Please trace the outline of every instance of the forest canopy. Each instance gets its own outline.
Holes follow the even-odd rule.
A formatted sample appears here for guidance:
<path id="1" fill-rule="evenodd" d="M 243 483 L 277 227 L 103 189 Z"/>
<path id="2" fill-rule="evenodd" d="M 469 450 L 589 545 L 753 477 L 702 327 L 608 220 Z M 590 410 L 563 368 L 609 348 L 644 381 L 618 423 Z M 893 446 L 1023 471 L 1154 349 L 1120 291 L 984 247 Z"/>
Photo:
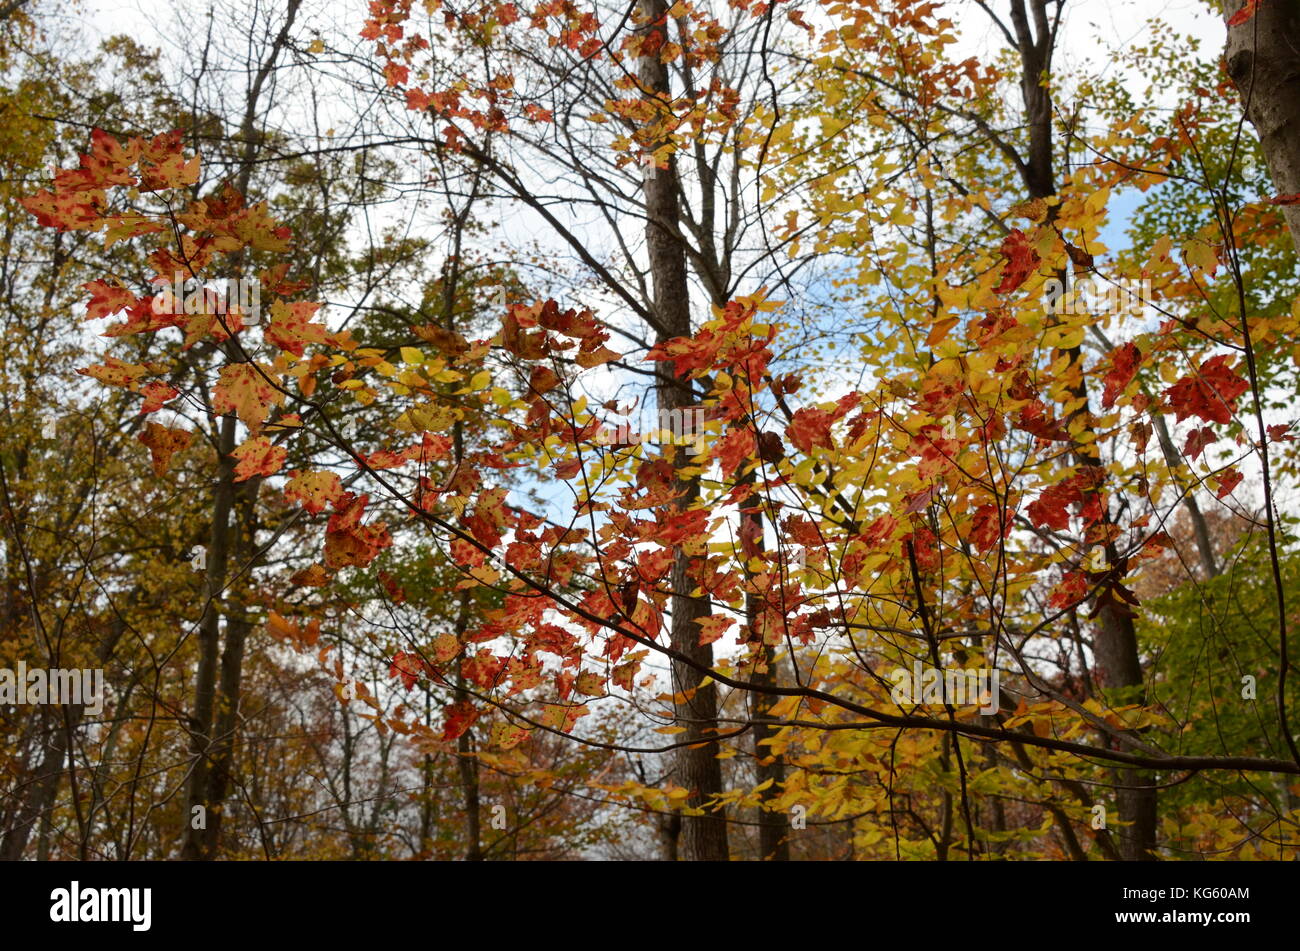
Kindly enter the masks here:
<path id="1" fill-rule="evenodd" d="M 1139 4 L 1061 0 L 539 0 L 353 0 L 158 4 L 106 19 L 69 0 L 0 3 L 0 859 L 1278 860 L 1300 858 L 1298 418 L 1300 387 L 1300 12 L 1282 1 L 1202 2 L 1163 18 Z"/>

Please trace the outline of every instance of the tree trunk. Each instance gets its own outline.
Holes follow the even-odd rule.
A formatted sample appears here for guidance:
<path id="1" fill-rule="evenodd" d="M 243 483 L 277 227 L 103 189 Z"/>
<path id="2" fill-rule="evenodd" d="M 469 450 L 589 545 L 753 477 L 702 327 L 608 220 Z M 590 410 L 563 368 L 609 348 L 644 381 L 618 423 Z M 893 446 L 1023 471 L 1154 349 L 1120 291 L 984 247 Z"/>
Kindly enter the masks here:
<path id="1" fill-rule="evenodd" d="M 644 192 L 647 220 L 646 238 L 659 340 L 691 333 L 691 326 L 685 249 L 679 239 L 679 184 L 675 156 L 668 156 L 665 168 L 647 167 L 644 173 Z M 722 791 L 721 765 L 716 757 L 717 709 L 716 685 L 699 686 L 704 676 L 688 664 L 673 662 L 673 691 L 681 696 L 674 709 L 679 722 L 687 731 L 678 738 L 691 744 L 677 751 L 675 779 L 690 792 L 687 807 L 698 808 Z M 678 549 L 671 571 L 671 647 L 703 667 L 712 667 L 712 646 L 699 644 L 700 626 L 694 622 L 710 613 L 709 598 L 691 595 L 697 584 L 690 575 L 690 558 Z M 720 810 L 699 816 L 682 816 L 681 854 L 685 860 L 725 861 L 730 857 L 725 813 Z M 677 378 L 671 364 L 663 364 L 656 384 L 660 410 L 678 410 L 695 405 L 691 384 Z M 639 77 L 644 95 L 653 102 L 671 98 L 668 70 L 658 57 L 650 54 L 639 59 Z M 667 4 L 662 0 L 641 0 L 641 14 L 646 18 L 645 33 L 666 32 Z M 699 486 L 693 478 L 677 480 L 678 506 L 687 508 L 699 498 Z M 686 446 L 674 446 L 668 449 L 675 468 L 687 465 L 689 455 Z M 653 150 L 663 139 L 657 128 L 650 128 L 646 145 Z"/>
<path id="2" fill-rule="evenodd" d="M 1264 0 L 1250 19 L 1239 25 L 1228 27 L 1224 57 L 1229 75 L 1243 98 L 1246 116 L 1255 128 L 1274 184 L 1279 195 L 1300 194 L 1300 3 L 1295 0 Z M 1300 203 L 1281 206 L 1295 245 L 1300 252 Z M 1243 0 L 1227 0 L 1224 17 L 1231 19 L 1244 5 Z"/>
<path id="3" fill-rule="evenodd" d="M 1011 15 L 1022 63 L 1021 84 L 1029 136 L 1028 156 L 1019 168 L 1030 197 L 1045 199 L 1054 195 L 1052 104 L 1047 82 L 1056 37 L 1048 9 L 1048 0 L 1028 0 L 1012 0 Z M 1104 590 L 1101 597 L 1106 597 L 1098 613 L 1094 649 L 1099 678 L 1104 688 L 1141 688 L 1143 679 L 1133 615 L 1119 608 Z M 1151 774 L 1135 770 L 1118 770 L 1117 775 L 1117 811 L 1123 827 L 1119 832 L 1122 857 L 1127 860 L 1152 859 L 1156 830 L 1156 794 Z M 1075 462 L 1081 466 L 1097 466 L 1101 463 L 1094 441 L 1081 444 L 1075 451 Z M 1107 569 L 1121 575 L 1123 570 L 1114 544 L 1106 545 Z M 1088 394 L 1081 376 L 1071 395 L 1082 402 L 1082 412 L 1087 412 Z M 1068 351 L 1072 364 L 1082 361 L 1081 347 Z M 1126 697 L 1126 703 L 1144 703 L 1144 697 Z M 1103 505 L 1102 524 L 1109 524 L 1109 515 Z M 1063 286 L 1066 275 L 1059 274 Z"/>

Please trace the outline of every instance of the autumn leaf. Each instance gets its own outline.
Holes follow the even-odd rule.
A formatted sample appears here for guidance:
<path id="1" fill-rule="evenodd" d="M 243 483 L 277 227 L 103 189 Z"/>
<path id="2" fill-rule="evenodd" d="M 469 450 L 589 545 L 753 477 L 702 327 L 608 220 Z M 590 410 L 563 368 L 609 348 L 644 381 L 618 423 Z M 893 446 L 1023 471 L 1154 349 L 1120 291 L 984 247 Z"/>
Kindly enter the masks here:
<path id="1" fill-rule="evenodd" d="M 311 471 L 301 472 L 293 470 L 285 487 L 285 496 L 288 501 L 301 504 L 306 511 L 314 515 L 319 514 L 329 505 L 339 501 L 344 493 L 340 479 L 335 473 L 323 471 Z"/>
<path id="2" fill-rule="evenodd" d="M 1243 7 L 1226 22 L 1229 27 L 1236 27 L 1244 24 L 1254 17 L 1262 0 L 1244 0 Z"/>
<path id="3" fill-rule="evenodd" d="M 983 504 L 976 509 L 972 518 L 969 540 L 979 554 L 985 554 L 997 546 L 1000 542 L 1005 532 L 1009 534 L 1011 527 L 1010 523 L 1002 526 L 999 506 L 992 504 Z"/>
<path id="4" fill-rule="evenodd" d="M 260 436 L 246 440 L 230 454 L 238 461 L 234 471 L 234 481 L 239 482 L 258 476 L 269 476 L 280 470 L 287 456 L 287 451 L 283 448 L 275 445 L 266 437 Z"/>
<path id="5" fill-rule="evenodd" d="M 1211 428 L 1207 427 L 1194 429 L 1188 436 L 1182 453 L 1194 461 L 1203 451 L 1205 447 L 1217 441 L 1217 436 Z"/>
<path id="6" fill-rule="evenodd" d="M 1053 590 L 1048 601 L 1048 607 L 1061 610 L 1067 609 L 1083 601 L 1087 596 L 1089 588 L 1086 576 L 1081 573 L 1072 571 L 1066 573 L 1061 581 Z"/>
<path id="7" fill-rule="evenodd" d="M 307 568 L 294 573 L 290 578 L 290 583 L 297 586 L 323 587 L 332 579 L 332 575 L 322 564 L 314 563 Z"/>
<path id="8" fill-rule="evenodd" d="M 695 623 L 702 629 L 697 643 L 701 646 L 712 643 L 720 639 L 736 621 L 732 616 L 723 614 L 715 614 L 709 616 L 695 619 Z"/>
<path id="9" fill-rule="evenodd" d="M 424 670 L 424 663 L 418 655 L 399 650 L 394 656 L 389 668 L 389 677 L 399 678 L 405 689 L 409 691 L 416 683 Z"/>
<path id="10" fill-rule="evenodd" d="M 1000 283 L 994 289 L 995 294 L 1008 294 L 1020 287 L 1037 268 L 1041 259 L 1030 243 L 1026 235 L 1019 229 L 1012 229 L 1002 243 L 1000 251 L 1007 260 Z"/>
<path id="11" fill-rule="evenodd" d="M 253 434 L 260 430 L 272 407 L 283 404 L 283 396 L 267 380 L 273 370 L 264 364 L 237 363 L 225 366 L 221 369 L 213 398 L 213 411 L 219 415 L 234 412 Z"/>
<path id="12" fill-rule="evenodd" d="M 819 447 L 833 451 L 834 447 L 830 432 L 830 428 L 833 417 L 831 412 L 815 407 L 806 407 L 795 411 L 786 429 L 786 434 L 794 446 L 805 454 L 811 453 L 814 447 Z"/>
<path id="13" fill-rule="evenodd" d="M 169 467 L 171 458 L 175 453 L 188 447 L 193 439 L 193 433 L 189 430 L 178 428 L 173 429 L 153 422 L 148 422 L 144 431 L 138 436 L 138 440 L 150 449 L 152 463 L 155 474 L 160 477 L 166 473 Z"/>
<path id="14" fill-rule="evenodd" d="M 86 320 L 97 319 L 115 314 L 136 304 L 136 298 L 131 292 L 118 285 L 98 280 L 81 285 L 92 295 L 87 305 Z"/>
<path id="15" fill-rule="evenodd" d="M 713 454 L 719 461 L 723 478 L 730 478 L 744 460 L 755 452 L 756 442 L 752 431 L 747 428 L 738 428 L 730 431 L 713 446 Z"/>
<path id="16" fill-rule="evenodd" d="M 1216 486 L 1215 494 L 1216 498 L 1222 499 L 1233 492 L 1243 479 L 1242 475 L 1234 466 L 1222 471 L 1212 480 Z"/>
<path id="17" fill-rule="evenodd" d="M 479 713 L 469 701 L 462 701 L 448 705 L 443 708 L 444 720 L 444 729 L 442 737 L 444 741 L 454 740 L 464 734 L 478 717 Z"/>
<path id="18" fill-rule="evenodd" d="M 303 650 L 313 647 L 318 642 L 320 633 L 320 618 L 313 618 L 305 625 L 287 618 L 273 610 L 269 613 L 267 628 L 270 635 L 278 640 L 290 642 L 296 649 Z"/>
<path id="19" fill-rule="evenodd" d="M 392 540 L 384 524 L 370 525 L 361 525 L 361 518 L 369 499 L 369 495 L 352 496 L 346 493 L 343 498 L 335 503 L 336 511 L 330 518 L 326 528 L 325 566 L 332 570 L 347 566 L 367 566 L 384 549 L 391 545 Z"/>
<path id="20" fill-rule="evenodd" d="M 1231 422 L 1233 413 L 1236 409 L 1236 399 L 1249 389 L 1249 384 L 1235 373 L 1228 365 L 1229 356 L 1222 355 L 1203 361 L 1197 374 L 1184 377 L 1172 386 L 1166 389 L 1164 394 L 1179 421 L 1195 415 L 1203 420 L 1225 424 Z"/>
<path id="21" fill-rule="evenodd" d="M 1132 380 L 1142 359 L 1142 354 L 1134 343 L 1126 343 L 1117 349 L 1111 356 L 1111 368 L 1103 378 L 1102 408 L 1110 409 L 1115 401 Z"/>
<path id="22" fill-rule="evenodd" d="M 151 381 L 140 388 L 145 400 L 140 411 L 143 416 L 161 409 L 164 404 L 179 395 L 179 390 L 172 385 L 158 381 Z"/>

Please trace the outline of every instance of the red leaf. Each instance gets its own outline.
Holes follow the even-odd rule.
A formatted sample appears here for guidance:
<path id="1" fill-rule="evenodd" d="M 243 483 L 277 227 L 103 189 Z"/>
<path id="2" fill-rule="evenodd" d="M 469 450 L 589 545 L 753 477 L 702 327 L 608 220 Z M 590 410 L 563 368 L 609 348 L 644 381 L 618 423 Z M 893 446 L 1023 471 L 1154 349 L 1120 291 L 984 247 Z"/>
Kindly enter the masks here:
<path id="1" fill-rule="evenodd" d="M 1003 534 L 999 516 L 999 506 L 992 504 L 985 504 L 978 507 L 973 515 L 969 539 L 978 553 L 982 555 L 993 549 L 999 542 Z M 1011 526 L 1009 524 L 1004 527 L 1009 532 Z"/>
<path id="2" fill-rule="evenodd" d="M 108 316 L 135 305 L 136 299 L 132 293 L 124 288 L 97 280 L 81 285 L 92 294 L 87 306 L 86 320 L 96 319 Z"/>
<path id="3" fill-rule="evenodd" d="M 1229 468 L 1218 475 L 1214 481 L 1217 486 L 1215 494 L 1217 498 L 1222 499 L 1231 493 L 1243 480 L 1243 476 L 1234 468 Z"/>
<path id="4" fill-rule="evenodd" d="M 1229 423 L 1236 408 L 1236 399 L 1249 388 L 1248 383 L 1236 374 L 1227 364 L 1229 357 L 1221 354 L 1202 363 L 1196 375 L 1184 377 L 1166 390 L 1164 395 L 1175 412 L 1178 421 L 1194 415 L 1204 420 L 1221 423 Z"/>
<path id="5" fill-rule="evenodd" d="M 1217 441 L 1217 436 L 1210 427 L 1202 427 L 1194 430 L 1189 434 L 1183 451 L 1185 455 L 1194 460 L 1201 454 L 1205 447 Z"/>
<path id="6" fill-rule="evenodd" d="M 1280 206 L 1300 204 L 1300 193 L 1295 193 L 1291 194 L 1274 196 L 1268 199 L 1269 204 Z"/>
<path id="7" fill-rule="evenodd" d="M 1040 528 L 1045 527 L 1061 531 L 1068 530 L 1070 517 L 1067 507 L 1070 503 L 1082 503 L 1082 495 L 1077 487 L 1068 481 L 1051 487 L 1042 492 L 1037 500 L 1029 504 L 1027 511 L 1028 516 L 1033 523 Z"/>
<path id="8" fill-rule="evenodd" d="M 1086 577 L 1078 572 L 1067 572 L 1060 583 L 1053 590 L 1048 602 L 1050 608 L 1065 610 L 1081 602 L 1087 597 L 1088 589 L 1088 583 Z"/>
<path id="9" fill-rule="evenodd" d="M 1140 350 L 1133 343 L 1126 343 L 1115 351 L 1112 355 L 1110 370 L 1103 379 L 1104 387 L 1102 399 L 1102 407 L 1108 409 L 1113 405 L 1116 399 L 1133 379 L 1142 358 Z"/>
<path id="10" fill-rule="evenodd" d="M 802 452 L 810 453 L 815 445 L 830 450 L 835 449 L 830 434 L 830 426 L 834 417 L 832 413 L 815 407 L 807 407 L 795 411 L 786 429 L 786 433 L 792 444 Z"/>
<path id="11" fill-rule="evenodd" d="M 466 732 L 479 715 L 478 711 L 467 700 L 444 707 L 445 713 L 443 740 L 455 740 Z"/>
<path id="12" fill-rule="evenodd" d="M 719 460 L 724 478 L 730 478 L 742 462 L 754 453 L 756 446 L 756 441 L 751 430 L 743 427 L 731 431 L 714 446 L 713 454 Z"/>
<path id="13" fill-rule="evenodd" d="M 389 677 L 399 677 L 405 689 L 409 691 L 418 680 L 424 669 L 424 664 L 418 655 L 411 653 L 400 651 L 394 655 L 390 668 Z"/>
<path id="14" fill-rule="evenodd" d="M 1261 0 L 1245 0 L 1243 7 L 1227 21 L 1227 26 L 1232 27 L 1239 26 L 1249 21 L 1256 13 Z"/>
<path id="15" fill-rule="evenodd" d="M 141 409 L 141 414 L 146 415 L 162 408 L 163 404 L 179 395 L 179 390 L 168 384 L 158 381 L 153 381 L 146 384 L 140 390 L 145 397 L 145 401 Z"/>
<path id="16" fill-rule="evenodd" d="M 1036 269 L 1042 260 L 1033 249 L 1026 235 L 1019 229 L 1013 229 L 1004 240 L 1000 248 L 1001 252 L 1007 259 L 999 285 L 994 289 L 994 293 L 1005 294 L 1016 290 Z"/>
<path id="17" fill-rule="evenodd" d="M 363 566 L 369 564 L 385 548 L 391 546 L 392 540 L 384 524 L 366 526 L 359 522 L 369 499 L 368 495 L 352 496 L 348 494 L 343 497 L 344 501 L 336 502 L 336 513 L 331 516 L 327 526 L 324 563 L 327 568 L 334 569 L 346 566 Z"/>
<path id="18" fill-rule="evenodd" d="M 720 639 L 735 622 L 735 619 L 727 615 L 711 615 L 706 617 L 699 618 L 694 621 L 701 629 L 698 642 L 700 646 L 712 643 Z"/>

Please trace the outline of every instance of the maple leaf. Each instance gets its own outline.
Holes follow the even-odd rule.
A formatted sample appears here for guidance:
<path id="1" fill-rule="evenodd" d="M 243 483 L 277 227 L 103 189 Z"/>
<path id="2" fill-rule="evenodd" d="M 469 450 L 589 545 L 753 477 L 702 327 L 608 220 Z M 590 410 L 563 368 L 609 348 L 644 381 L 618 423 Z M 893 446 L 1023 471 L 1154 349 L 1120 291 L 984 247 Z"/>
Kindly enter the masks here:
<path id="1" fill-rule="evenodd" d="M 343 497 L 344 493 L 340 479 L 335 473 L 323 471 L 312 471 L 302 472 L 292 470 L 284 491 L 287 501 L 300 503 L 306 511 L 313 515 L 321 513 L 330 504 L 338 502 Z"/>
<path id="2" fill-rule="evenodd" d="M 1027 236 L 1019 229 L 1013 229 L 1003 241 L 1000 249 L 1001 253 L 1007 260 L 1000 283 L 994 289 L 995 294 L 1007 294 L 1019 288 L 1037 268 L 1041 261 L 1040 257 L 1032 247 Z"/>
<path id="3" fill-rule="evenodd" d="M 320 619 L 314 618 L 304 626 L 298 622 L 286 618 L 273 610 L 269 613 L 267 627 L 268 633 L 277 640 L 288 641 L 300 650 L 311 648 L 318 642 L 320 633 Z"/>
<path id="4" fill-rule="evenodd" d="M 96 280 L 81 285 L 92 296 L 87 304 L 86 320 L 91 320 L 109 316 L 135 305 L 138 301 L 131 292 L 116 284 L 111 285 L 101 280 Z"/>
<path id="5" fill-rule="evenodd" d="M 1210 427 L 1196 428 L 1188 435 L 1183 451 L 1190 459 L 1195 460 L 1203 451 L 1205 447 L 1217 441 L 1217 436 Z"/>
<path id="6" fill-rule="evenodd" d="M 173 429 L 153 422 L 148 422 L 144 431 L 136 438 L 150 449 L 152 465 L 156 476 L 162 477 L 167 471 L 173 454 L 188 447 L 193 439 L 193 432 L 178 428 Z"/>
<path id="7" fill-rule="evenodd" d="M 983 504 L 976 509 L 972 519 L 969 539 L 978 553 L 984 554 L 993 549 L 1000 541 L 1003 536 L 1003 528 L 1000 523 L 1000 508 L 993 504 Z M 1004 530 L 1009 533 L 1011 526 L 1008 522 Z"/>
<path id="8" fill-rule="evenodd" d="M 578 719 L 586 716 L 590 713 L 585 704 L 554 704 L 548 703 L 543 705 L 543 710 L 539 720 L 541 725 L 566 733 L 571 732 Z"/>
<path id="9" fill-rule="evenodd" d="M 1231 467 L 1218 474 L 1213 480 L 1217 487 L 1215 492 L 1216 498 L 1222 499 L 1233 492 L 1236 487 L 1242 482 L 1243 476 L 1235 467 Z"/>
<path id="10" fill-rule="evenodd" d="M 238 460 L 234 470 L 234 482 L 240 482 L 256 476 L 269 476 L 280 470 L 287 456 L 287 452 L 284 448 L 274 445 L 267 437 L 257 436 L 246 440 L 231 453 L 232 457 Z"/>
<path id="11" fill-rule="evenodd" d="M 1268 425 L 1267 430 L 1269 438 L 1274 441 L 1293 441 L 1294 437 L 1290 435 L 1291 424 Z"/>
<path id="12" fill-rule="evenodd" d="M 331 342 L 331 334 L 324 325 L 311 322 L 311 318 L 321 306 L 315 302 L 301 302 L 287 303 L 277 299 L 270 307 L 271 319 L 265 334 L 267 341 L 281 349 L 302 358 L 304 353 L 307 344 L 325 344 Z"/>
<path id="13" fill-rule="evenodd" d="M 1053 590 L 1048 601 L 1048 607 L 1062 610 L 1067 609 L 1083 601 L 1087 596 L 1089 588 L 1086 576 L 1081 573 L 1072 571 L 1066 573 L 1059 584 Z"/>
<path id="14" fill-rule="evenodd" d="M 555 473 L 558 478 L 564 480 L 570 480 L 582 470 L 583 466 L 582 458 L 577 457 L 558 461 L 555 466 Z"/>
<path id="15" fill-rule="evenodd" d="M 1194 415 L 1204 420 L 1219 423 L 1230 423 L 1236 408 L 1236 399 L 1249 388 L 1249 384 L 1239 376 L 1228 366 L 1229 356 L 1221 355 L 1204 361 L 1195 375 L 1184 377 L 1163 392 L 1179 421 Z"/>
<path id="16" fill-rule="evenodd" d="M 712 454 L 719 460 L 723 477 L 730 478 L 742 462 L 754 453 L 756 441 L 752 432 L 747 427 L 732 430 L 714 445 Z"/>
<path id="17" fill-rule="evenodd" d="M 1059 531 L 1068 530 L 1070 516 L 1067 508 L 1068 504 L 1082 502 L 1082 497 L 1077 487 L 1068 481 L 1043 490 L 1039 497 L 1027 507 L 1028 518 L 1039 528 L 1048 528 Z"/>
<path id="18" fill-rule="evenodd" d="M 425 665 L 422 659 L 416 654 L 400 651 L 394 655 L 390 665 L 389 676 L 399 678 L 405 689 L 409 691 L 415 684 L 424 671 Z"/>
<path id="19" fill-rule="evenodd" d="M 267 380 L 272 371 L 266 364 L 238 363 L 222 367 L 213 397 L 213 411 L 218 415 L 234 412 L 253 434 L 260 430 L 271 408 L 283 404 L 283 396 Z"/>
<path id="20" fill-rule="evenodd" d="M 1277 206 L 1283 206 L 1300 204 L 1300 193 L 1293 193 L 1291 194 L 1279 195 L 1268 198 L 1268 203 Z"/>
<path id="21" fill-rule="evenodd" d="M 1111 368 L 1103 378 L 1103 386 L 1102 407 L 1108 410 L 1134 377 L 1143 357 L 1140 351 L 1133 343 L 1126 343 L 1117 349 L 1111 356 Z"/>
<path id="22" fill-rule="evenodd" d="M 151 371 L 148 365 L 130 364 L 111 356 L 105 356 L 105 364 L 78 369 L 77 373 L 94 378 L 105 385 L 128 388 L 134 390 L 136 383 Z"/>
<path id="23" fill-rule="evenodd" d="M 695 623 L 701 628 L 698 642 L 700 646 L 713 643 L 718 640 L 736 623 L 734 618 L 728 615 L 715 614 L 709 616 L 695 619 Z"/>
<path id="24" fill-rule="evenodd" d="M 1239 26 L 1244 24 L 1254 17 L 1257 12 L 1261 0 L 1245 0 L 1243 7 L 1227 21 L 1227 26 L 1232 27 Z"/>
<path id="25" fill-rule="evenodd" d="M 1044 440 L 1051 441 L 1069 441 L 1072 437 L 1050 413 L 1042 402 L 1036 399 L 1026 405 L 1019 414 L 1015 422 L 1016 427 Z"/>
<path id="26" fill-rule="evenodd" d="M 794 446 L 804 453 L 810 453 L 816 445 L 832 451 L 834 447 L 830 432 L 830 427 L 834 417 L 831 412 L 815 407 L 806 407 L 795 411 L 786 429 L 786 434 Z"/>
<path id="27" fill-rule="evenodd" d="M 327 525 L 324 564 L 331 570 L 346 566 L 363 566 L 369 564 L 385 548 L 391 546 L 392 540 L 384 524 L 362 525 L 360 519 L 369 500 L 369 495 L 353 496 L 349 493 L 335 503 L 336 512 L 331 516 Z"/>
<path id="28" fill-rule="evenodd" d="M 531 390 L 539 394 L 545 393 L 553 389 L 561 383 L 561 379 L 555 371 L 546 366 L 535 366 L 531 374 L 529 384 Z"/>
<path id="29" fill-rule="evenodd" d="M 321 587 L 329 583 L 332 577 L 331 573 L 326 570 L 324 566 L 318 563 L 314 563 L 307 568 L 294 573 L 290 578 L 290 584 L 301 586 Z"/>
<path id="30" fill-rule="evenodd" d="M 478 717 L 479 713 L 468 700 L 451 704 L 443 708 L 444 722 L 443 740 L 453 740 L 464 734 Z"/>
<path id="31" fill-rule="evenodd" d="M 179 395 L 179 390 L 173 386 L 159 381 L 152 381 L 141 387 L 141 392 L 144 396 L 145 400 L 139 412 L 144 415 L 160 410 L 165 403 Z"/>

